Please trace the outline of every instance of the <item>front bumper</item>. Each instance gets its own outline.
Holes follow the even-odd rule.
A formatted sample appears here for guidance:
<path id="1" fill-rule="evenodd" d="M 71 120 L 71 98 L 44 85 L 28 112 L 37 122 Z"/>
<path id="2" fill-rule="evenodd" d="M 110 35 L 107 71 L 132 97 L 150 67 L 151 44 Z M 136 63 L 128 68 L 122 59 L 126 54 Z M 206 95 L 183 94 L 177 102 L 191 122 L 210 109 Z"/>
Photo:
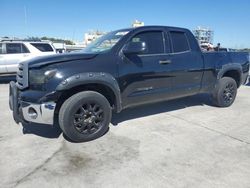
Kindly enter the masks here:
<path id="1" fill-rule="evenodd" d="M 42 124 L 46 124 L 53 125 L 54 121 L 54 113 L 56 105 L 56 103 L 54 102 L 49 102 L 38 104 L 28 102 L 24 101 L 21 101 L 19 97 L 19 91 L 17 87 L 15 82 L 11 81 L 13 82 L 10 82 L 9 93 L 9 104 L 10 108 L 13 112 L 13 117 L 16 122 L 16 123 L 23 122 L 32 122 Z"/>

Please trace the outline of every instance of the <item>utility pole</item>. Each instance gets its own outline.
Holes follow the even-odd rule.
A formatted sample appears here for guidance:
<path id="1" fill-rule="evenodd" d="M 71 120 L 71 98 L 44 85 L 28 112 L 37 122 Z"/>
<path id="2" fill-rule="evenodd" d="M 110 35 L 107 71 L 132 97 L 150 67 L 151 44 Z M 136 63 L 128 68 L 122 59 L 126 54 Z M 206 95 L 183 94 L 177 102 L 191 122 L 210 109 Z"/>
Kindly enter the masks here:
<path id="1" fill-rule="evenodd" d="M 26 37 L 28 37 L 27 24 L 27 13 L 26 6 L 24 6 L 24 24 L 25 32 L 24 30 Z"/>

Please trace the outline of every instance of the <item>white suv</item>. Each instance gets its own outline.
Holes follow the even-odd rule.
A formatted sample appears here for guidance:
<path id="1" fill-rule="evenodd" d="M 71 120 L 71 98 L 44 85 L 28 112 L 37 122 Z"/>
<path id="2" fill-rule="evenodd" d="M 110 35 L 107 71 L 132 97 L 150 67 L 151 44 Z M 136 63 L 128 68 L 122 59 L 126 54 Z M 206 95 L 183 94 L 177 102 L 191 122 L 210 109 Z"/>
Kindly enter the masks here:
<path id="1" fill-rule="evenodd" d="M 29 59 L 33 58 L 34 57 L 48 55 L 57 53 L 56 52 L 56 51 L 52 44 L 49 42 L 42 42 L 22 41 L 0 41 L 0 75 L 3 74 L 12 74 L 17 72 L 17 70 L 19 62 Z"/>

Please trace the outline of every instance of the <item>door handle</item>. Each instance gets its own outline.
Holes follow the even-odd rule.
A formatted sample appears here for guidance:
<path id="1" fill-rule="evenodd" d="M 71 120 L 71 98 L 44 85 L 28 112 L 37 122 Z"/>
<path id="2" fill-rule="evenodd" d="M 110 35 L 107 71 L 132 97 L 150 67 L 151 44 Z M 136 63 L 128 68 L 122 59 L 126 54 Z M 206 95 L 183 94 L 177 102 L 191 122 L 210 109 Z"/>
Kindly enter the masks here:
<path id="1" fill-rule="evenodd" d="M 160 59 L 159 64 L 169 64 L 173 61 L 169 60 L 161 60 Z"/>

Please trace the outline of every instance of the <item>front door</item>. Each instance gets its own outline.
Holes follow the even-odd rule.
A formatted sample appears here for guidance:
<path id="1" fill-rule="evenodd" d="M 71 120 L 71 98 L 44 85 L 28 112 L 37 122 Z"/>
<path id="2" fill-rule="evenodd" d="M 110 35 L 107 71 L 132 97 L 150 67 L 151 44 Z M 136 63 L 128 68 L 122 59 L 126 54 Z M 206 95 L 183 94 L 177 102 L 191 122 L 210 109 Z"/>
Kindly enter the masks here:
<path id="1" fill-rule="evenodd" d="M 171 95 L 171 73 L 168 65 L 169 63 L 169 53 L 168 55 L 169 47 L 166 42 L 166 37 L 165 32 L 161 30 L 152 31 L 140 32 L 136 34 L 131 38 L 129 42 L 139 42 L 137 41 L 145 42 L 147 46 L 147 51 L 142 54 L 124 55 L 123 56 L 122 60 L 119 64 L 119 75 L 120 79 L 119 82 L 121 89 L 123 105 L 124 108 L 130 106 L 159 101 L 163 100 L 167 98 Z"/>
<path id="2" fill-rule="evenodd" d="M 3 43 L 0 43 L 0 75 L 2 73 L 6 73 L 7 71 L 5 63 L 4 51 L 3 47 L 4 47 Z"/>

